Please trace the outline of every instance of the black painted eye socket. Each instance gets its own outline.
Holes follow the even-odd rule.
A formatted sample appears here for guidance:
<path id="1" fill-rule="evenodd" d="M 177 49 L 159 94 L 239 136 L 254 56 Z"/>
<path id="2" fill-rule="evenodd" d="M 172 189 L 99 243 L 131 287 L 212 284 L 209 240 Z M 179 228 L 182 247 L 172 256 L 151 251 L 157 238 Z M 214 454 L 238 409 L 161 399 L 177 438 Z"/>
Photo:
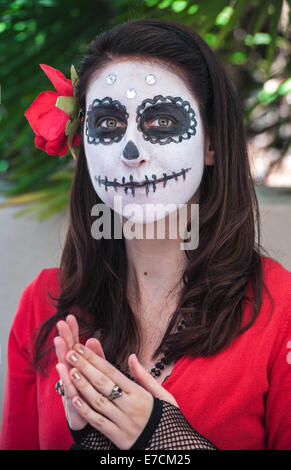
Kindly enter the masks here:
<path id="1" fill-rule="evenodd" d="M 88 111 L 88 129 L 96 134 L 102 133 L 107 131 L 107 130 L 111 131 L 121 127 L 126 129 L 127 123 L 126 116 L 121 112 L 117 109 L 112 111 L 103 106 L 98 108 L 93 109 L 90 113 Z M 108 111 L 110 111 L 110 116 L 108 112 Z"/>
<path id="2" fill-rule="evenodd" d="M 137 115 L 136 119 L 138 128 L 143 134 L 144 139 L 154 143 L 165 144 L 171 142 L 181 142 L 182 139 L 188 139 L 196 133 L 196 128 L 197 122 L 195 118 L 195 113 L 188 102 L 179 97 L 174 97 L 158 95 L 151 99 L 145 99 L 137 109 Z"/>
<path id="3" fill-rule="evenodd" d="M 128 114 L 125 107 L 117 100 L 113 100 L 109 97 L 106 97 L 101 100 L 96 99 L 92 102 L 88 109 L 86 123 L 86 134 L 88 143 L 99 144 L 97 143 L 109 144 L 120 141 L 126 131 L 127 126 Z"/>
<path id="4" fill-rule="evenodd" d="M 140 118 L 139 124 L 140 128 L 145 135 L 152 136 L 160 137 L 165 136 L 179 136 L 185 134 L 188 130 L 190 126 L 190 117 L 188 113 L 182 108 L 174 104 L 168 103 L 159 105 L 155 105 L 147 108 L 142 114 Z M 157 126 L 151 124 L 156 121 L 161 119 L 165 120 L 166 119 L 170 120 L 173 123 L 170 125 L 161 125 L 161 123 Z M 167 114 L 165 117 L 165 112 Z"/>

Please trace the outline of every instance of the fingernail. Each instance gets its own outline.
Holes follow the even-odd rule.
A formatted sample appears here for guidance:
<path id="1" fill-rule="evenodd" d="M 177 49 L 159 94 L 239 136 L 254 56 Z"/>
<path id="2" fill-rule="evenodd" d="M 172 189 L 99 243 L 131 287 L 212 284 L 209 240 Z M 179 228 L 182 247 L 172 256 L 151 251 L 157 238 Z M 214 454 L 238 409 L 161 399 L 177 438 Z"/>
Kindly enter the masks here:
<path id="1" fill-rule="evenodd" d="M 77 362 L 78 358 L 76 354 L 74 353 L 72 353 L 70 357 L 71 360 L 75 362 Z"/>
<path id="2" fill-rule="evenodd" d="M 83 404 L 82 401 L 78 398 L 75 402 L 80 408 Z"/>
<path id="3" fill-rule="evenodd" d="M 79 380 L 81 377 L 79 373 L 78 372 L 74 372 L 73 375 L 76 380 Z"/>
<path id="4" fill-rule="evenodd" d="M 80 345 L 79 344 L 76 348 L 76 349 L 80 354 L 84 354 L 84 348 Z"/>

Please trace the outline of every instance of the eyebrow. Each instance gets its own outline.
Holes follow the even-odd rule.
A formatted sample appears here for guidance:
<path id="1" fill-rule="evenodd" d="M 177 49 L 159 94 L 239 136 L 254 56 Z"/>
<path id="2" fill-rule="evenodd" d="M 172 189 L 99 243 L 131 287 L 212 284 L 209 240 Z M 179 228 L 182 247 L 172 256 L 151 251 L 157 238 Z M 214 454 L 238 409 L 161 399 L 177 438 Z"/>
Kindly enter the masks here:
<path id="1" fill-rule="evenodd" d="M 189 116 L 187 111 L 182 107 L 174 103 L 159 103 L 152 106 L 148 106 L 142 113 L 141 117 L 142 119 L 146 116 L 147 120 L 154 118 L 157 114 L 157 116 L 164 112 L 165 113 L 173 114 L 174 115 L 178 118 L 185 117 L 185 115 Z"/>
<path id="2" fill-rule="evenodd" d="M 147 98 L 143 100 L 141 104 L 137 107 L 136 114 L 136 121 L 143 113 L 148 110 L 154 110 L 163 105 L 170 105 L 188 113 L 192 119 L 195 115 L 195 112 L 188 101 L 184 100 L 180 97 L 173 97 L 168 95 L 166 96 L 161 95 L 157 95 L 152 98 Z"/>
<path id="3" fill-rule="evenodd" d="M 124 121 L 126 121 L 127 117 L 127 113 L 121 110 L 116 106 L 112 105 L 101 105 L 99 106 L 88 110 L 87 115 L 89 122 L 90 118 L 94 118 L 103 117 L 107 115 L 117 117 Z"/>
<path id="4" fill-rule="evenodd" d="M 93 114 L 94 115 L 101 113 L 107 112 L 108 113 L 115 113 L 123 117 L 125 116 L 128 120 L 129 115 L 127 112 L 126 107 L 123 105 L 117 100 L 113 100 L 109 97 L 106 97 L 101 100 L 96 98 L 93 101 L 89 106 L 87 112 L 87 117 L 89 117 Z"/>

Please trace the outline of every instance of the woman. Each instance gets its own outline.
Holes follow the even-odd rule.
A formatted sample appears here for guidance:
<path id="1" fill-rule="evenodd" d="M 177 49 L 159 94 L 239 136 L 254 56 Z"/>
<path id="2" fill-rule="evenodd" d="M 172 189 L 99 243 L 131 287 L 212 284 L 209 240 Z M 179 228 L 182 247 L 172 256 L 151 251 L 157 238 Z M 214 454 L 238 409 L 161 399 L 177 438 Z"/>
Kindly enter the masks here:
<path id="1" fill-rule="evenodd" d="M 79 108 L 81 144 L 70 199 L 70 220 L 60 268 L 44 269 L 24 291 L 10 334 L 8 353 L 8 369 L 2 430 L 2 448 L 51 449 L 81 448 L 160 449 L 202 448 L 237 449 L 291 449 L 291 422 L 290 403 L 291 369 L 287 354 L 291 333 L 290 314 L 291 274 L 274 260 L 261 254 L 258 205 L 249 167 L 241 112 L 233 88 L 222 67 L 209 47 L 192 29 L 173 21 L 151 19 L 128 22 L 98 36 L 80 65 L 75 93 Z M 156 214 L 150 204 L 185 204 L 187 212 L 187 229 L 197 226 L 197 217 L 188 218 L 194 204 L 199 204 L 199 244 L 181 249 L 182 237 L 170 238 L 172 208 L 168 215 Z M 113 227 L 116 213 L 122 218 L 123 237 L 93 238 L 91 210 L 96 201 L 110 208 L 110 221 Z M 131 238 L 125 230 L 131 214 L 128 205 L 135 202 L 138 209 L 131 220 L 135 228 L 156 226 L 158 221 L 166 221 L 165 239 Z M 57 388 L 63 396 L 59 402 L 53 388 L 60 377 Z M 47 289 L 56 303 L 48 302 Z M 123 204 L 115 206 L 116 195 Z M 37 333 L 36 341 L 32 344 L 33 332 Z"/>

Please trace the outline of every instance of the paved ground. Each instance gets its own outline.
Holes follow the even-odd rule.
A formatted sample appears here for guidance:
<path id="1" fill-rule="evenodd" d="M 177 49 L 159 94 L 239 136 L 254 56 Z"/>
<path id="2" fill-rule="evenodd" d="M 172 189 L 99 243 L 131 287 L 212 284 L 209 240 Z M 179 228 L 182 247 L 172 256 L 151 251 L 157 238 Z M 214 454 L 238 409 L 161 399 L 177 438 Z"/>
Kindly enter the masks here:
<path id="1" fill-rule="evenodd" d="M 32 218 L 13 218 L 13 214 L 21 208 L 11 208 L 7 209 L 0 209 L 0 258 L 1 262 L 0 279 L 0 293 L 1 297 L 0 318 L 0 344 L 1 348 L 0 377 L 0 416 L 2 416 L 2 404 L 6 370 L 6 357 L 7 339 L 10 328 L 17 306 L 20 295 L 29 282 L 45 267 L 57 266 L 60 258 L 61 248 L 64 239 L 65 229 L 65 220 L 63 216 L 59 215 L 50 220 L 40 223 Z M 291 272 L 291 251 L 290 247 L 291 233 L 291 191 L 275 190 L 268 188 L 258 188 L 257 192 L 260 204 L 263 230 L 263 238 L 264 246 L 269 249 L 270 256 L 281 262 Z"/>

